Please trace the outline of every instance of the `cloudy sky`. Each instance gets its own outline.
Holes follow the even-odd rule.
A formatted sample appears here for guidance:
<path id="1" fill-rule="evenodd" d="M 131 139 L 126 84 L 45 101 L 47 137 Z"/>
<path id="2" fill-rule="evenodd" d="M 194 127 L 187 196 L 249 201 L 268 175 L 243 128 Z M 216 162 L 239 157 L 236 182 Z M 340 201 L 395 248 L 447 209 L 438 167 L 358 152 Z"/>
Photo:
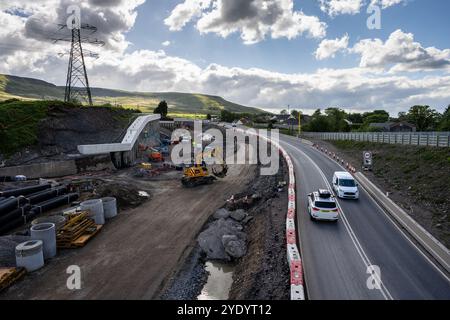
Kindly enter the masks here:
<path id="1" fill-rule="evenodd" d="M 171 91 L 194 92 L 220 95 L 231 101 L 272 111 L 280 110 L 289 106 L 311 113 L 314 109 L 335 106 L 354 111 L 384 109 L 395 115 L 415 104 L 428 104 L 440 111 L 450 104 L 450 1 L 446 0 L 86 0 L 82 1 L 60 0 L 1 0 L 0 5 L 0 73 L 34 77 L 61 85 L 65 83 L 68 55 L 68 43 L 60 42 L 53 44 L 50 39 L 63 37 L 65 31 L 59 29 L 67 20 L 67 7 L 72 4 L 80 5 L 82 22 L 97 26 L 98 32 L 90 36 L 106 42 L 104 48 L 85 46 L 85 50 L 101 53 L 99 59 L 87 58 L 88 75 L 92 86 L 138 91 Z M 380 30 L 367 28 L 368 11 L 375 6 L 379 8 L 381 19 Z"/>

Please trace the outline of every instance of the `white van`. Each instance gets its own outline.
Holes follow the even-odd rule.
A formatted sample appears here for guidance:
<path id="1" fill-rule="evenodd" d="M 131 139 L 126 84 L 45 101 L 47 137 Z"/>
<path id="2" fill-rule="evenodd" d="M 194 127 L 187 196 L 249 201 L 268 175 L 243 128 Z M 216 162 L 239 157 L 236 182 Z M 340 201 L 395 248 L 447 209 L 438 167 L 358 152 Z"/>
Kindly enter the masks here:
<path id="1" fill-rule="evenodd" d="M 359 199 L 359 195 L 358 184 L 350 173 L 344 171 L 342 172 L 335 172 L 333 176 L 332 185 L 334 191 L 337 197 L 341 198 L 350 199 Z"/>

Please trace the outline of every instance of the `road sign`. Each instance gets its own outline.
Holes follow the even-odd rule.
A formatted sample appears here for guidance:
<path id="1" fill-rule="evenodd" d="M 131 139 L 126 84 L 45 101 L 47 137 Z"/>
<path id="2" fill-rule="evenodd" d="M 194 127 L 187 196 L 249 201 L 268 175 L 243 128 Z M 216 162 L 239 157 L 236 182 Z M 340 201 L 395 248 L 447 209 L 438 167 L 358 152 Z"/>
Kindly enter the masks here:
<path id="1" fill-rule="evenodd" d="M 363 154 L 363 169 L 366 170 L 372 170 L 373 161 L 372 160 L 372 152 L 368 151 L 364 151 Z"/>

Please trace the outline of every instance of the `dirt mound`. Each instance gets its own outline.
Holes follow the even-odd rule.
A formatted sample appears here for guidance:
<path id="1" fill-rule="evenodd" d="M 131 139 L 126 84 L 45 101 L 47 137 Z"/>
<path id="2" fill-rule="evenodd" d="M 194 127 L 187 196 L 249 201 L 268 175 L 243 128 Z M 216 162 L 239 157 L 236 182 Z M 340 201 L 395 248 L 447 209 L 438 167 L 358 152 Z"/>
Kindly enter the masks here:
<path id="1" fill-rule="evenodd" d="M 111 182 L 101 181 L 96 183 L 94 190 L 94 194 L 93 198 L 104 197 L 115 197 L 117 201 L 118 208 L 122 210 L 130 208 L 134 208 L 140 205 L 150 199 L 150 195 L 149 191 L 139 190 L 135 185 L 118 182 Z"/>

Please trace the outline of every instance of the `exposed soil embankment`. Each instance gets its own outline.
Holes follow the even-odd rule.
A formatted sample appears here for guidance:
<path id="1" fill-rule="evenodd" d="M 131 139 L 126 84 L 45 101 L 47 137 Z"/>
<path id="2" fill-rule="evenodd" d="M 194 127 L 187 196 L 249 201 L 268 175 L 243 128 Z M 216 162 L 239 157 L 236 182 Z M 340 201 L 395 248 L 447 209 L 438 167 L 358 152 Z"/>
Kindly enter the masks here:
<path id="1" fill-rule="evenodd" d="M 385 192 L 389 192 L 389 197 L 402 207 L 413 218 L 445 245 L 450 248 L 450 148 L 440 148 L 408 146 L 349 141 L 315 141 L 351 163 L 360 171 L 363 151 L 373 151 L 373 172 L 364 172 L 373 182 Z"/>
<path id="2" fill-rule="evenodd" d="M 134 110 L 108 107 L 85 107 L 57 102 L 26 102 L 14 102 L 0 106 L 4 114 L 0 119 L 0 124 L 4 121 L 6 126 L 5 135 L 10 135 L 3 143 L 0 153 L 0 158 L 6 158 L 5 165 L 17 165 L 44 162 L 50 159 L 64 159 L 66 154 L 77 153 L 77 146 L 81 144 L 95 144 L 112 142 L 120 137 L 133 117 Z M 21 135 L 27 138 L 20 139 Z"/>
<path id="3" fill-rule="evenodd" d="M 248 211 L 255 219 L 250 223 L 247 231 L 248 237 L 248 253 L 237 264 L 233 278 L 229 299 L 236 300 L 287 300 L 290 296 L 289 268 L 286 256 L 285 223 L 287 208 L 287 188 L 285 187 L 278 191 L 279 182 L 288 181 L 288 174 L 286 164 L 281 160 L 280 169 L 277 175 L 271 176 L 260 176 L 250 187 L 249 192 L 262 192 L 262 201 L 256 206 Z"/>

